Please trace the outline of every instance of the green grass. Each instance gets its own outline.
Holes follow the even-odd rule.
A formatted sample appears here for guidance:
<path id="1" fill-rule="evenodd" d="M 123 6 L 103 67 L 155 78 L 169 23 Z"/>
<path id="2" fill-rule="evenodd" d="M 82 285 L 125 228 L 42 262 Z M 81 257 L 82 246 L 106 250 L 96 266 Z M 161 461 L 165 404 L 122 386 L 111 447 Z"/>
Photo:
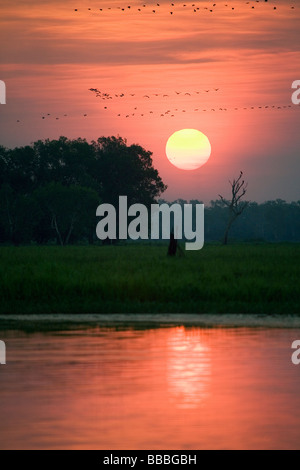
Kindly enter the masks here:
<path id="1" fill-rule="evenodd" d="M 0 313 L 148 313 L 177 313 L 181 312 L 194 313 L 300 313 L 299 281 L 300 277 L 300 245 L 277 244 L 264 244 L 258 245 L 242 244 L 229 246 L 205 245 L 202 250 L 185 252 L 185 257 L 171 259 L 166 256 L 167 246 L 145 246 L 139 245 L 96 247 L 0 247 Z"/>

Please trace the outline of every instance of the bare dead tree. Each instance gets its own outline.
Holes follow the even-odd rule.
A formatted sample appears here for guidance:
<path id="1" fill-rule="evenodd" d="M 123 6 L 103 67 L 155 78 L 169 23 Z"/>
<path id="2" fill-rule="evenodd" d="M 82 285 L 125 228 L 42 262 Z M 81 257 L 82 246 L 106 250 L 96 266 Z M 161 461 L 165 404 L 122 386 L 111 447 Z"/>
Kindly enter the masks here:
<path id="1" fill-rule="evenodd" d="M 246 193 L 247 189 L 247 183 L 242 179 L 243 173 L 241 170 L 239 177 L 229 182 L 231 186 L 231 200 L 226 200 L 223 196 L 219 195 L 220 198 L 223 204 L 227 206 L 229 210 L 229 216 L 223 239 L 223 244 L 227 246 L 228 240 L 228 235 L 231 227 L 234 222 L 243 212 L 248 205 L 248 201 L 240 201 Z"/>

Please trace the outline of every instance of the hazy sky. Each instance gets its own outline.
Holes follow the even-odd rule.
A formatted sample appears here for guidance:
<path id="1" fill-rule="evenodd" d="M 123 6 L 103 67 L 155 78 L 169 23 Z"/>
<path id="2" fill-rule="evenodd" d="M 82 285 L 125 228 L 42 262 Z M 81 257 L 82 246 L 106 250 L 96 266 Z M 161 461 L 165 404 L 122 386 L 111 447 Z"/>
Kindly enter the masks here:
<path id="1" fill-rule="evenodd" d="M 227 0 L 215 3 L 203 1 L 183 2 L 157 0 L 161 4 L 126 0 L 97 1 L 2 0 L 0 8 L 0 78 L 7 83 L 7 105 L 0 105 L 0 144 L 10 147 L 28 144 L 38 139 L 55 138 L 64 135 L 70 138 L 85 137 L 90 141 L 104 135 L 119 135 L 152 151 L 154 163 L 168 187 L 164 197 L 171 200 L 177 198 L 210 200 L 217 198 L 219 193 L 229 197 L 229 180 L 243 170 L 249 184 L 248 199 L 260 201 L 274 199 L 299 200 L 300 152 L 300 107 L 291 103 L 291 83 L 300 78 L 300 5 L 296 0 L 256 1 Z M 208 136 L 212 147 L 212 155 L 206 164 L 198 170 L 186 171 L 175 168 L 166 157 L 165 148 L 168 137 L 181 128 L 196 128 Z M 90 91 L 91 86 L 110 94 L 114 99 L 103 100 Z"/>

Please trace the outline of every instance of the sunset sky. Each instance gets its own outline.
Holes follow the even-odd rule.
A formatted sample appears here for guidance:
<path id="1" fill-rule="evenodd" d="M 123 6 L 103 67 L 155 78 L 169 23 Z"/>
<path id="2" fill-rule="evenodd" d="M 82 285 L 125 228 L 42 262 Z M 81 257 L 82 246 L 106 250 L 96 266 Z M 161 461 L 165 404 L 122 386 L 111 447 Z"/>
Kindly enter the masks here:
<path id="1" fill-rule="evenodd" d="M 136 0 L 87 1 L 75 0 L 62 2 L 54 0 L 2 0 L 0 8 L 0 79 L 5 81 L 7 88 L 7 105 L 0 105 L 0 144 L 11 147 L 29 144 L 37 139 L 56 138 L 62 135 L 72 138 L 82 137 L 90 141 L 101 136 L 119 135 L 152 151 L 154 164 L 168 188 L 163 197 L 169 200 L 179 198 L 204 200 L 217 199 L 219 193 L 229 197 L 229 181 L 243 169 L 248 185 L 247 198 L 259 202 L 271 199 L 299 200 L 300 140 L 300 107 L 291 103 L 292 82 L 300 78 L 300 6 L 296 0 L 256 1 L 229 0 L 212 2 L 195 0 L 191 2 L 164 1 L 142 3 Z M 183 128 L 198 129 L 209 138 L 212 149 L 211 158 L 198 170 L 188 171 L 175 168 L 166 157 L 165 146 L 171 134 Z M 96 88 L 113 99 L 98 98 L 89 88 Z"/>

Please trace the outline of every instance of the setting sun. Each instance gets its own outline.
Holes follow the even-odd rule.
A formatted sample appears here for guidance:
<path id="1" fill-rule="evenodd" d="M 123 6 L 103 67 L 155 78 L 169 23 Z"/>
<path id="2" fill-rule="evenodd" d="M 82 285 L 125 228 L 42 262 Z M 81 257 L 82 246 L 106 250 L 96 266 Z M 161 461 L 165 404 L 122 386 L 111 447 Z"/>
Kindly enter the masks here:
<path id="1" fill-rule="evenodd" d="M 184 170 L 194 170 L 205 164 L 211 155 L 211 146 L 207 137 L 201 132 L 195 129 L 184 129 L 174 132 L 167 141 L 166 150 L 166 154 L 170 162 L 177 167 Z"/>

